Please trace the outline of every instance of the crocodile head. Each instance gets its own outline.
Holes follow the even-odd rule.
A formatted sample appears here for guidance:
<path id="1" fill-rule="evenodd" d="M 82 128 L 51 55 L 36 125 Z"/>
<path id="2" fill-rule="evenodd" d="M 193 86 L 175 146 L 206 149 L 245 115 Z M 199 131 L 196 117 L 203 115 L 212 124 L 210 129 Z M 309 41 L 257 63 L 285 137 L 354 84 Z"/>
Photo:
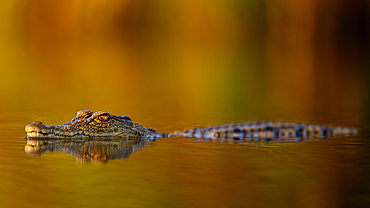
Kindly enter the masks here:
<path id="1" fill-rule="evenodd" d="M 133 122 L 129 117 L 125 116 L 118 116 L 112 115 L 107 112 L 103 111 L 99 111 L 94 113 L 88 110 L 82 110 L 77 112 L 77 116 L 70 121 L 70 122 L 59 125 L 46 125 L 39 121 L 36 121 L 26 126 L 25 130 L 27 134 L 27 137 L 54 137 L 58 138 L 65 137 L 135 137 L 139 136 L 150 137 L 158 137 L 162 136 L 160 133 L 153 129 L 150 129 Z"/>

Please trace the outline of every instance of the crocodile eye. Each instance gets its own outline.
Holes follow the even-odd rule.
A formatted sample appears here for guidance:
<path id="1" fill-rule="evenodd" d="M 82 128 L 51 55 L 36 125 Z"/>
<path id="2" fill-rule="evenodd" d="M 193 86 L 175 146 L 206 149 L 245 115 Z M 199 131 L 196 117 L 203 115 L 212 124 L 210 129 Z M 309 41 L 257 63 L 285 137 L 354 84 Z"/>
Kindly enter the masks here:
<path id="1" fill-rule="evenodd" d="M 106 122 L 110 120 L 110 114 L 106 113 L 107 114 L 102 114 L 98 116 L 98 119 L 101 121 Z"/>

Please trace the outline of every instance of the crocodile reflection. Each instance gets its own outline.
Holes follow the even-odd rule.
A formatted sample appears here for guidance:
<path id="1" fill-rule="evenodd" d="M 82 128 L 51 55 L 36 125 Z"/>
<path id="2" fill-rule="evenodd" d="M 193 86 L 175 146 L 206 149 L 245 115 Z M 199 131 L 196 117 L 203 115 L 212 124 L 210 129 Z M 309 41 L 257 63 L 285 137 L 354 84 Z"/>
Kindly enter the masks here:
<path id="1" fill-rule="evenodd" d="M 82 163 L 86 162 L 101 163 L 105 163 L 113 159 L 119 159 L 128 158 L 131 154 L 146 148 L 148 142 L 155 142 L 155 139 L 149 139 L 140 137 L 134 138 L 123 139 L 111 138 L 100 138 L 78 139 L 56 139 L 34 138 L 28 138 L 27 143 L 25 147 L 25 152 L 33 156 L 40 156 L 46 152 L 61 152 L 70 154 L 74 156 L 76 160 Z"/>
<path id="2" fill-rule="evenodd" d="M 128 158 L 133 153 L 137 152 L 146 148 L 148 143 L 159 141 L 155 138 L 137 137 L 133 137 L 125 139 L 111 137 L 107 138 L 98 137 L 94 138 L 67 139 L 55 138 L 27 138 L 27 143 L 25 146 L 25 152 L 33 156 L 40 156 L 46 152 L 61 152 L 70 154 L 74 156 L 76 160 L 82 163 L 86 162 L 101 163 L 105 163 L 113 159 L 121 159 Z M 280 138 L 245 138 L 242 140 L 236 139 L 222 138 L 209 140 L 209 139 L 194 138 L 194 139 L 209 142 L 226 143 L 230 144 L 249 145 L 265 145 L 263 146 L 279 145 L 285 142 L 289 142 L 312 141 L 318 139 L 317 137 L 282 137 Z"/>

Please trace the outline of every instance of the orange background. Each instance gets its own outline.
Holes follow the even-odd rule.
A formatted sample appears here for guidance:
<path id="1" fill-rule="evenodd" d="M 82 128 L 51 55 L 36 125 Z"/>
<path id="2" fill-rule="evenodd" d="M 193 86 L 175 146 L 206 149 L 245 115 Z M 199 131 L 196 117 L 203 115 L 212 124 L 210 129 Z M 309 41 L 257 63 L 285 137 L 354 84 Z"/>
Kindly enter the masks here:
<path id="1" fill-rule="evenodd" d="M 282 119 L 358 125 L 366 116 L 368 89 L 369 47 L 369 1 L 339 1 L 327 2 L 311 0 L 297 1 L 194 1 L 128 1 L 38 0 L 26 0 L 12 1 L 6 0 L 0 3 L 0 106 L 4 115 L 30 119 L 46 119 L 45 122 L 67 121 L 73 117 L 76 111 L 83 109 L 104 110 L 116 114 L 133 116 L 138 121 L 148 120 L 151 125 L 160 124 L 163 119 L 179 123 L 178 127 L 260 119 Z"/>

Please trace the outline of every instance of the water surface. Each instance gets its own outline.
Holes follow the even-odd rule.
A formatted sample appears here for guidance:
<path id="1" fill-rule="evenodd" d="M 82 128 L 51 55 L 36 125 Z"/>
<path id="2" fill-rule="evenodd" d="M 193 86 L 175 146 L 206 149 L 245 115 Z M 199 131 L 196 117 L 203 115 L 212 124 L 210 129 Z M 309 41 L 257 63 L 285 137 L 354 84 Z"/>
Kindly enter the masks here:
<path id="1" fill-rule="evenodd" d="M 264 142 L 236 141 L 227 142 L 223 141 L 173 137 L 150 142 L 124 142 L 107 145 L 101 142 L 85 144 L 85 147 L 73 150 L 71 144 L 63 145 L 67 148 L 56 148 L 52 145 L 37 154 L 30 153 L 23 129 L 25 122 L 20 120 L 8 123 L 0 129 L 0 184 L 2 188 L 0 192 L 0 207 L 29 207 L 30 205 L 40 207 L 100 207 L 104 206 L 115 207 L 247 207 L 324 207 L 365 206 L 369 204 L 369 149 L 370 145 L 366 136 L 306 139 L 301 141 L 292 140 Z"/>

